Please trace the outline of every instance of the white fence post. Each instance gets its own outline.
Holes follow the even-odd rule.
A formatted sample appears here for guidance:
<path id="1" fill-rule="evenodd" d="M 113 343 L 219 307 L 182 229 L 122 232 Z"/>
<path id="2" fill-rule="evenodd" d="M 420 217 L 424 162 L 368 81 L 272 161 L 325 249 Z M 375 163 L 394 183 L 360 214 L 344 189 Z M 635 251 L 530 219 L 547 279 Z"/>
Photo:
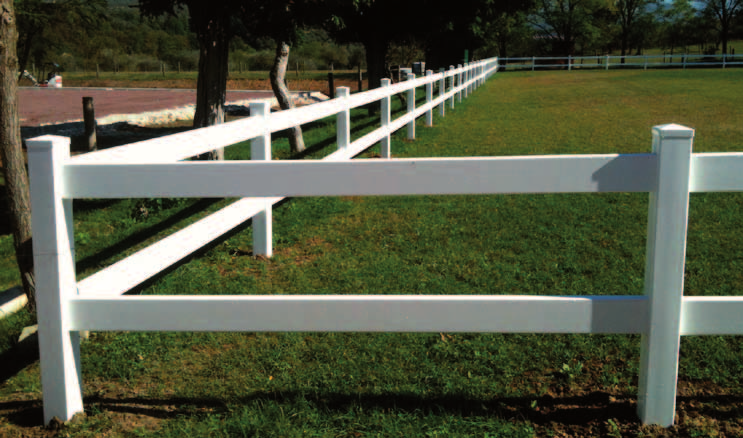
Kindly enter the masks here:
<path id="1" fill-rule="evenodd" d="M 536 57 L 533 56 L 532 58 L 532 62 L 531 71 L 533 72 L 535 68 L 535 61 Z"/>
<path id="2" fill-rule="evenodd" d="M 464 79 L 464 83 L 467 83 L 469 79 L 469 63 L 465 63 L 464 66 L 465 71 L 464 69 L 463 75 Z M 468 97 L 469 86 L 468 85 L 463 88 L 464 98 Z"/>
<path id="3" fill-rule="evenodd" d="M 416 91 L 415 87 L 413 87 L 407 91 L 407 113 L 409 114 L 415 111 L 416 104 L 415 106 Z M 407 140 L 415 140 L 415 125 L 416 121 L 415 118 L 407 124 Z M 411 81 L 415 79 L 415 75 L 412 73 L 408 73 L 406 81 Z"/>
<path id="4" fill-rule="evenodd" d="M 337 146 L 339 150 L 347 148 L 350 143 L 350 129 L 351 125 L 350 120 L 350 108 L 347 107 L 337 114 Z M 341 99 L 347 99 L 350 95 L 350 87 L 337 87 L 336 92 L 336 98 Z"/>
<path id="5" fill-rule="evenodd" d="M 570 54 L 568 57 L 568 71 L 571 71 L 572 69 L 572 57 Z"/>
<path id="6" fill-rule="evenodd" d="M 391 118 L 391 97 L 388 95 L 381 99 L 381 127 L 387 130 L 386 135 L 381 141 L 380 148 L 380 156 L 383 158 L 391 158 L 391 136 L 389 130 L 389 126 Z M 385 78 L 381 80 L 381 87 L 389 88 L 391 83 L 390 79 Z"/>
<path id="7" fill-rule="evenodd" d="M 678 368 L 681 312 L 684 281 L 685 251 L 686 247 L 690 168 L 694 130 L 679 125 L 666 125 L 653 127 L 653 151 L 657 156 L 657 190 L 650 193 L 648 227 L 648 234 L 644 290 L 648 301 L 649 319 L 646 332 L 642 336 L 639 378 L 638 413 L 643 423 L 671 426 L 674 420 Z"/>
<path id="8" fill-rule="evenodd" d="M 433 98 L 433 83 L 429 82 L 426 86 L 426 102 L 428 103 L 432 102 Z M 426 126 L 430 127 L 433 126 L 433 110 L 429 109 L 426 113 Z M 426 70 L 426 77 L 430 78 L 433 74 L 433 70 Z"/>
<path id="9" fill-rule="evenodd" d="M 609 70 L 610 60 L 610 55 L 606 55 L 606 61 L 605 70 Z"/>
<path id="10" fill-rule="evenodd" d="M 472 81 L 472 85 L 470 85 L 470 91 L 474 93 L 476 88 L 477 88 L 477 64 L 472 64 L 472 68 L 470 71 L 470 78 Z"/>
<path id="11" fill-rule="evenodd" d="M 77 295 L 76 276 L 74 264 L 74 233 L 72 213 L 72 199 L 62 199 L 64 187 L 63 165 L 70 157 L 70 139 L 54 136 L 45 136 L 27 141 L 32 215 L 32 227 L 34 231 L 33 248 L 34 262 L 41 375 L 44 405 L 43 410 L 44 422 L 48 423 L 55 416 L 64 421 L 69 420 L 75 414 L 83 411 L 81 370 L 80 365 L 79 332 L 69 330 L 70 323 L 67 311 L 67 300 Z"/>
<path id="12" fill-rule="evenodd" d="M 473 80 L 472 90 L 473 92 L 477 89 L 478 85 L 478 72 L 479 68 L 478 64 L 475 64 L 472 71 L 474 82 Z"/>
<path id="13" fill-rule="evenodd" d="M 647 70 L 648 64 L 648 57 L 646 54 L 644 57 L 644 70 Z"/>
<path id="14" fill-rule="evenodd" d="M 450 80 L 450 91 L 453 91 L 456 85 L 455 84 L 456 76 L 454 72 L 454 66 L 450 66 L 449 70 L 451 75 Z M 454 110 L 455 104 L 455 97 L 454 93 L 453 93 L 450 99 L 450 108 Z"/>
<path id="15" fill-rule="evenodd" d="M 472 93 L 474 90 L 474 86 L 472 81 L 474 77 L 474 63 L 470 63 L 468 66 L 468 78 L 469 84 L 467 88 L 468 90 L 468 95 Z"/>
<path id="16" fill-rule="evenodd" d="M 252 220 L 253 236 L 253 255 L 256 256 L 260 255 L 268 257 L 272 257 L 272 204 L 266 201 L 263 211 L 254 216 Z M 250 109 L 251 117 L 262 117 L 264 120 L 264 134 L 251 140 L 251 160 L 271 160 L 271 135 L 268 125 L 268 119 L 270 116 L 270 107 L 266 101 L 250 103 Z"/>
<path id="17" fill-rule="evenodd" d="M 463 81 L 463 79 L 464 75 L 462 71 L 460 71 L 457 76 L 457 83 L 459 88 L 460 86 L 460 89 L 457 94 L 459 103 L 463 102 L 462 101 L 462 95 L 463 91 L 461 88 Z M 458 69 L 462 69 L 462 64 L 458 64 Z"/>
<path id="18" fill-rule="evenodd" d="M 445 93 L 445 72 L 444 68 L 440 68 L 438 72 L 442 75 L 439 81 L 439 97 L 443 97 Z M 445 102 L 443 99 L 439 106 L 439 112 L 441 117 L 445 117 Z"/>

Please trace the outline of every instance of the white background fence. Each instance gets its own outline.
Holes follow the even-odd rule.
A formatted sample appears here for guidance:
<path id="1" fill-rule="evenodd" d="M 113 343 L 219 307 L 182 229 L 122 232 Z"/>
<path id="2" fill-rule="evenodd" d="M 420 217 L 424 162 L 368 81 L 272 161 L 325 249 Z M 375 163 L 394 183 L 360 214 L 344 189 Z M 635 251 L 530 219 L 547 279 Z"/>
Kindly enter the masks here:
<path id="1" fill-rule="evenodd" d="M 640 374 L 639 413 L 644 423 L 673 424 L 680 335 L 743 334 L 743 297 L 683 297 L 683 281 L 689 193 L 743 190 L 743 153 L 692 154 L 693 130 L 672 124 L 653 129 L 653 148 L 650 154 L 390 159 L 390 133 L 407 125 L 407 138 L 415 137 L 415 118 L 425 114 L 428 126 L 435 107 L 442 114 L 496 71 L 496 60 L 488 60 L 417 79 L 409 75 L 405 82 L 354 95 L 341 88 L 338 99 L 298 109 L 270 114 L 263 104 L 252 105 L 249 119 L 70 158 L 68 138 L 44 137 L 28 141 L 32 202 L 42 376 L 45 422 L 56 416 L 66 419 L 83 410 L 78 332 L 86 330 L 201 331 L 315 331 L 633 333 L 643 334 Z M 120 296 L 125 292 L 253 216 L 254 254 L 271 254 L 271 206 L 283 196 L 539 193 L 568 193 L 573 192 L 650 192 L 645 296 L 587 296 L 577 297 L 501 295 L 442 296 L 408 295 L 156 296 Z M 242 197 L 240 201 L 80 282 L 75 279 L 72 216 L 72 198 L 109 198 L 142 197 Z M 270 161 L 270 133 L 333 115 L 338 119 L 338 150 L 321 161 Z M 351 143 L 349 110 L 378 100 L 382 102 L 381 127 Z M 196 162 L 179 160 L 252 138 L 252 161 Z M 390 97 L 401 92 L 408 93 L 408 111 L 398 119 L 390 120 Z M 383 159 L 347 160 L 380 141 Z M 417 87 L 426 87 L 426 103 L 415 109 L 414 92 Z M 439 84 L 439 96 L 433 98 L 433 83 Z"/>
<path id="2" fill-rule="evenodd" d="M 630 68 L 634 69 L 665 68 L 685 69 L 690 68 L 726 68 L 743 66 L 743 55 L 718 55 L 665 54 L 659 55 L 620 56 L 616 55 L 553 57 L 533 57 L 499 58 L 500 70 L 504 71 L 521 70 L 560 69 L 570 70 L 589 69 L 607 69 Z"/>

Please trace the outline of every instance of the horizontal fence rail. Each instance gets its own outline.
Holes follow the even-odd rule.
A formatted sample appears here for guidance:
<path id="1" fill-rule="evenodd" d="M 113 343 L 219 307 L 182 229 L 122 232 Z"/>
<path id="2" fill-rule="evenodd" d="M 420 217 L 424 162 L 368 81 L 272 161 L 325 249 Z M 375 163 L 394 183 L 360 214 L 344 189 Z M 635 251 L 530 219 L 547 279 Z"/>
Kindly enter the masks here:
<path id="1" fill-rule="evenodd" d="M 676 125 L 655 126 L 651 154 L 391 159 L 390 134 L 406 126 L 407 138 L 415 138 L 415 118 L 424 116 L 430 126 L 434 109 L 444 116 L 446 107 L 471 93 L 499 68 L 496 60 L 487 60 L 408 80 L 394 85 L 385 80 L 379 89 L 353 95 L 339 88 L 336 100 L 270 115 L 265 104 L 252 105 L 250 119 L 70 158 L 68 138 L 46 137 L 28 141 L 36 267 L 41 361 L 45 422 L 55 416 L 66 419 L 83 410 L 79 358 L 79 330 L 259 331 L 335 331 L 609 333 L 642 334 L 638 412 L 643 422 L 670 426 L 674 420 L 680 335 L 743 334 L 743 297 L 683 297 L 683 285 L 689 194 L 696 191 L 743 191 L 743 153 L 692 154 L 694 130 Z M 574 193 L 579 192 L 650 192 L 644 295 L 571 297 L 510 295 L 410 295 L 166 296 L 120 296 L 252 216 L 255 254 L 271 255 L 271 206 L 286 196 L 539 193 Z M 240 201 L 81 281 L 75 279 L 71 200 L 75 198 L 164 197 L 243 197 Z M 270 137 L 273 132 L 335 114 L 339 149 L 321 161 L 270 161 Z M 380 128 L 351 142 L 349 109 L 380 100 Z M 251 161 L 217 162 L 184 162 L 180 160 L 244 140 L 251 140 Z M 408 111 L 393 121 L 390 116 L 390 97 L 408 92 Z M 378 142 L 383 160 L 348 160 Z M 409 105 L 417 87 L 425 87 L 426 101 L 422 106 Z"/>
<path id="2" fill-rule="evenodd" d="M 462 194 L 602 192 L 646 192 L 654 190 L 656 179 L 656 156 L 651 154 L 630 155 L 547 156 L 395 159 L 382 161 L 370 159 L 341 162 L 309 161 L 279 161 L 269 162 L 241 161 L 219 162 L 186 162 L 169 164 L 93 165 L 68 165 L 64 196 L 74 198 L 183 197 L 314 196 Z M 99 184 L 105 178 L 106 185 Z"/>
<path id="3" fill-rule="evenodd" d="M 664 55 L 609 55 L 587 56 L 549 57 L 523 57 L 499 58 L 500 67 L 501 71 L 526 70 L 534 71 L 548 69 L 552 70 L 559 69 L 566 70 L 595 69 L 601 69 L 605 70 L 623 68 L 643 69 L 674 68 L 723 68 L 743 66 L 743 55 L 703 55 L 681 54 L 666 54 Z"/>

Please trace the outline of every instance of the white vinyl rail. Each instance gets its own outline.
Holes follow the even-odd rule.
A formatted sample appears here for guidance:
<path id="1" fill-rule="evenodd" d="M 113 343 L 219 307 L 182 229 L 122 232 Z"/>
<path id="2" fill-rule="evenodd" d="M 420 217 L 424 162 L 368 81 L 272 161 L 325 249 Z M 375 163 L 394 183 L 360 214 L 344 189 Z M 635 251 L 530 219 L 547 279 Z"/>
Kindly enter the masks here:
<path id="1" fill-rule="evenodd" d="M 79 357 L 79 330 L 180 331 L 280 331 L 634 333 L 642 335 L 638 413 L 643 422 L 670 426 L 674 420 L 680 335 L 743 334 L 743 297 L 683 297 L 683 286 L 688 206 L 690 192 L 743 191 L 743 153 L 692 154 L 693 129 L 675 125 L 655 126 L 651 154 L 389 159 L 389 134 L 439 105 L 439 111 L 497 71 L 496 61 L 488 60 L 472 65 L 351 96 L 341 92 L 334 101 L 276 114 L 261 113 L 250 119 L 151 142 L 152 147 L 138 144 L 70 159 L 67 140 L 48 136 L 29 142 L 34 240 L 45 422 L 56 416 L 64 420 L 83 410 Z M 263 217 L 253 221 L 256 253 L 270 254 L 270 203 L 282 196 L 543 193 L 574 192 L 650 192 L 645 289 L 643 296 L 531 296 L 511 295 L 427 296 L 423 295 L 147 296 L 121 296 L 121 291 L 149 277 L 175 249 L 168 245 L 141 260 L 160 264 L 153 268 L 133 263 L 120 271 L 115 265 L 79 283 L 75 279 L 71 199 L 83 197 L 256 197 L 252 209 L 238 208 Z M 339 117 L 339 150 L 322 161 L 267 161 L 266 143 L 271 132 L 314 119 L 334 114 Z M 349 144 L 348 109 L 382 99 L 381 128 Z M 248 138 L 254 139 L 253 161 L 211 162 L 177 162 L 182 159 Z M 390 95 L 426 85 L 427 103 L 393 121 L 389 114 Z M 381 140 L 384 159 L 346 160 Z M 205 238 L 186 228 L 180 245 L 197 248 Z M 440 82 L 440 95 L 434 100 L 431 84 Z"/>
<path id="2" fill-rule="evenodd" d="M 725 55 L 662 54 L 660 55 L 627 55 L 623 56 L 615 55 L 584 56 L 552 57 L 527 57 L 499 58 L 500 69 L 505 71 L 516 70 L 562 69 L 567 70 L 592 69 L 601 69 L 606 70 L 620 68 L 648 69 L 653 68 L 720 68 L 724 69 L 730 67 L 743 66 L 743 55 Z"/>

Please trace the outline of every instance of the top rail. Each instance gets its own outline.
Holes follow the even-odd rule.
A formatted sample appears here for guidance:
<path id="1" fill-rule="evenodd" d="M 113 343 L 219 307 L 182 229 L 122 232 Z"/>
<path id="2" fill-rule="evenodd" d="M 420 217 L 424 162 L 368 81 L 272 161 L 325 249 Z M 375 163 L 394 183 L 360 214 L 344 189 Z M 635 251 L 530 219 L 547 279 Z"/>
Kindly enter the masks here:
<path id="1" fill-rule="evenodd" d="M 263 135 L 267 129 L 272 133 L 321 119 L 354 108 L 371 103 L 402 92 L 429 84 L 435 84 L 443 78 L 448 78 L 469 71 L 481 71 L 455 88 L 462 89 L 477 81 L 486 78 L 497 69 L 497 57 L 486 60 L 475 62 L 462 67 L 380 88 L 299 108 L 277 112 L 271 115 L 268 127 L 264 126 L 261 119 L 253 117 L 155 139 L 138 142 L 127 145 L 72 157 L 70 162 L 76 164 L 127 164 L 165 163 L 179 161 L 217 149 L 225 147 Z"/>

